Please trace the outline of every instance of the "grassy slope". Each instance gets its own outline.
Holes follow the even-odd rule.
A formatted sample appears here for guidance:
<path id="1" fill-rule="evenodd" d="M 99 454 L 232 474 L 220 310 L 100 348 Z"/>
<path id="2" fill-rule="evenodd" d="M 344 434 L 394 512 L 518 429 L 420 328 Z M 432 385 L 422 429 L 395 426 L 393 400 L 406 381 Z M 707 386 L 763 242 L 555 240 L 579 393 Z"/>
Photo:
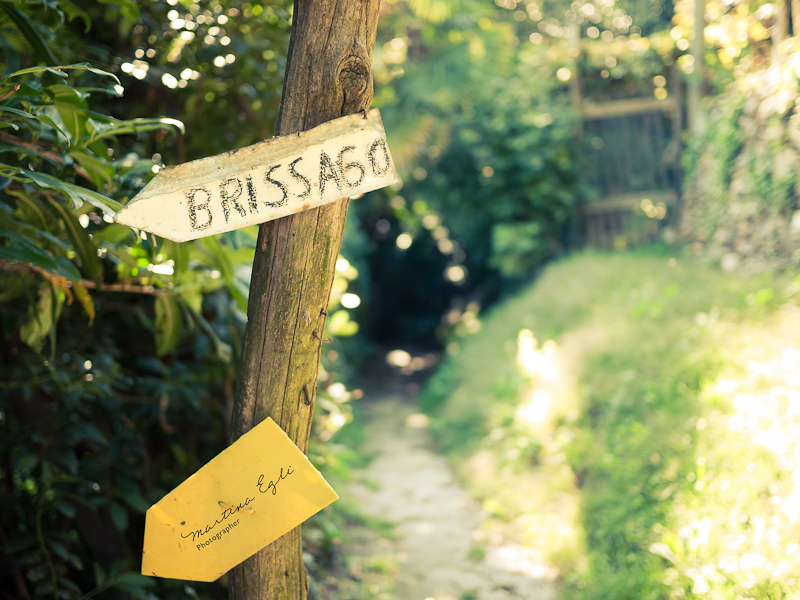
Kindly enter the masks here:
<path id="1" fill-rule="evenodd" d="M 758 598 L 789 597 L 800 584 L 799 526 L 800 470 L 794 475 L 800 453 L 800 392 L 800 354 L 793 349 L 800 316 L 791 299 L 797 284 L 768 279 L 744 280 L 705 268 L 691 259 L 650 252 L 606 254 L 585 252 L 551 265 L 535 284 L 485 317 L 480 332 L 459 342 L 459 352 L 449 358 L 423 393 L 423 407 L 434 415 L 435 431 L 493 517 L 486 527 L 527 546 L 545 564 L 554 565 L 563 577 L 565 598 L 750 597 Z"/>

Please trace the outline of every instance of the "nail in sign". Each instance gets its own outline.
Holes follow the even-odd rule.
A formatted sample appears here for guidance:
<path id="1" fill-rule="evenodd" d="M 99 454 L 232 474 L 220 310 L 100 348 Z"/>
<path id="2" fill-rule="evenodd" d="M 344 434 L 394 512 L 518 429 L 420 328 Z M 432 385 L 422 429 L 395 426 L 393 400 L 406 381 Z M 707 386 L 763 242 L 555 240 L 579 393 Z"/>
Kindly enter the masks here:
<path id="1" fill-rule="evenodd" d="M 338 498 L 336 494 L 305 456 L 273 420 L 268 418 L 241 437 L 147 511 L 143 547 L 142 574 L 168 578 L 212 582 Z"/>
<path id="2" fill-rule="evenodd" d="M 379 110 L 374 109 L 365 114 L 359 113 L 334 120 L 302 133 L 273 138 L 245 148 L 163 169 L 116 215 L 115 221 L 177 242 L 181 242 L 257 224 L 400 182 L 388 148 Z"/>

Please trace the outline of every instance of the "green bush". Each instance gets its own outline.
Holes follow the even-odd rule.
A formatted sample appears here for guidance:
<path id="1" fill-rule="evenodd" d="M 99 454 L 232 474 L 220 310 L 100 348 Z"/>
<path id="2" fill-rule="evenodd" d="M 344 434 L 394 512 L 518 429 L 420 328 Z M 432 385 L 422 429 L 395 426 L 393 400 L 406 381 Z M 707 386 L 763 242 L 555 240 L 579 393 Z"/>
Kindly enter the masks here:
<path id="1" fill-rule="evenodd" d="M 222 450 L 227 443 L 238 351 L 244 327 L 249 278 L 257 232 L 254 227 L 182 244 L 157 239 L 113 222 L 113 215 L 155 174 L 164 160 L 173 161 L 219 152 L 255 141 L 259 131 L 270 131 L 276 110 L 288 31 L 288 13 L 278 4 L 259 8 L 214 0 L 196 3 L 115 1 L 79 5 L 68 1 L 0 2 L 3 50 L 0 85 L 0 394 L 0 538 L 0 586 L 12 597 L 82 599 L 95 596 L 148 598 L 225 597 L 226 580 L 196 585 L 139 575 L 145 510 Z M 338 380 L 348 354 L 338 338 L 329 348 L 320 378 L 315 436 L 327 440 L 349 417 L 349 392 Z M 357 327 L 338 302 L 358 273 L 346 260 L 339 263 L 330 307 L 334 311 L 329 330 L 335 337 L 351 335 Z M 321 559 L 336 531 L 322 516 L 311 524 L 310 560 Z M 175 119 L 148 117 L 163 108 L 167 114 L 184 115 L 195 131 L 189 140 L 183 136 L 183 125 Z M 242 127 L 265 98 L 271 99 L 256 127 Z M 332 464 L 324 444 L 316 443 L 311 460 Z M 237 69 L 213 63 L 223 50 L 240 62 Z M 350 251 L 361 244 L 351 232 L 342 247 Z M 103 69 L 82 62 L 88 56 Z"/>
<path id="2" fill-rule="evenodd" d="M 419 199 L 441 216 L 452 237 L 460 242 L 467 256 L 467 266 L 477 274 L 488 269 L 498 270 L 505 278 L 525 276 L 558 250 L 570 210 L 581 194 L 578 175 L 580 159 L 575 138 L 575 117 L 565 99 L 548 81 L 546 69 L 532 62 L 521 61 L 509 78 L 487 77 L 481 94 L 469 113 L 452 117 L 450 141 L 422 178 L 407 185 L 403 192 L 412 202 Z"/>

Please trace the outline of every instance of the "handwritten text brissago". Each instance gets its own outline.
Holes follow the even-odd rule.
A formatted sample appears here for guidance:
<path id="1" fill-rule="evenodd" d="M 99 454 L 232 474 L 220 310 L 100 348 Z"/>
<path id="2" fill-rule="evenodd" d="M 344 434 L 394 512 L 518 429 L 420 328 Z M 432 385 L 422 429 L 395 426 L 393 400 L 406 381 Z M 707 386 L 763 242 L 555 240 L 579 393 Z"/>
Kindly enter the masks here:
<path id="1" fill-rule="evenodd" d="M 216 220 L 223 216 L 226 224 L 247 223 L 250 216 L 258 214 L 260 204 L 275 210 L 293 203 L 296 207 L 292 212 L 340 199 L 351 194 L 371 177 L 380 179 L 390 173 L 391 161 L 385 138 L 379 137 L 364 146 L 343 145 L 332 157 L 324 150 L 317 148 L 307 149 L 302 155 L 288 158 L 279 163 L 265 166 L 235 177 L 230 177 L 216 183 L 189 188 L 183 191 L 187 204 L 190 231 L 200 231 L 217 227 Z"/>
<path id="2" fill-rule="evenodd" d="M 257 497 L 246 497 L 244 501 L 238 504 L 226 507 L 214 521 L 208 524 L 204 528 L 193 530 L 187 534 L 181 533 L 183 539 L 191 538 L 192 542 L 197 541 L 196 549 L 201 550 L 228 533 L 239 524 L 240 519 L 227 521 L 232 515 L 241 512 L 254 513 L 256 509 L 246 509 Z M 264 474 L 260 475 L 255 486 L 261 494 L 271 493 L 274 497 L 277 493 L 277 487 L 280 482 L 294 473 L 290 465 L 285 470 L 281 468 L 278 477 L 266 483 Z M 199 539 L 216 530 L 215 534 L 205 539 Z M 216 529 L 221 524 L 224 528 Z"/>

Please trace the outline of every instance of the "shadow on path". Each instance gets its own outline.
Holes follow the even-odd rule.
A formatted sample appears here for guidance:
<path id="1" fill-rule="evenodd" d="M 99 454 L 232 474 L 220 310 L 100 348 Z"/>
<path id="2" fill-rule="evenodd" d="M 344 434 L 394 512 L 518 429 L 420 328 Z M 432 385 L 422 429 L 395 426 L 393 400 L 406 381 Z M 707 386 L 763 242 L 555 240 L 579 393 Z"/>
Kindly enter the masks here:
<path id="1" fill-rule="evenodd" d="M 403 394 L 391 394 L 363 404 L 367 415 L 366 450 L 376 457 L 366 468 L 355 471 L 353 481 L 340 492 L 343 498 L 359 506 L 365 514 L 389 522 L 395 526 L 396 541 L 390 547 L 397 564 L 395 596 L 387 594 L 381 596 L 401 600 L 552 600 L 555 596 L 555 586 L 533 570 L 507 547 L 476 544 L 476 532 L 484 516 L 480 507 L 456 481 L 445 459 L 433 451 L 426 417 L 418 413 L 414 400 Z M 371 552 L 367 547 L 349 552 Z"/>

